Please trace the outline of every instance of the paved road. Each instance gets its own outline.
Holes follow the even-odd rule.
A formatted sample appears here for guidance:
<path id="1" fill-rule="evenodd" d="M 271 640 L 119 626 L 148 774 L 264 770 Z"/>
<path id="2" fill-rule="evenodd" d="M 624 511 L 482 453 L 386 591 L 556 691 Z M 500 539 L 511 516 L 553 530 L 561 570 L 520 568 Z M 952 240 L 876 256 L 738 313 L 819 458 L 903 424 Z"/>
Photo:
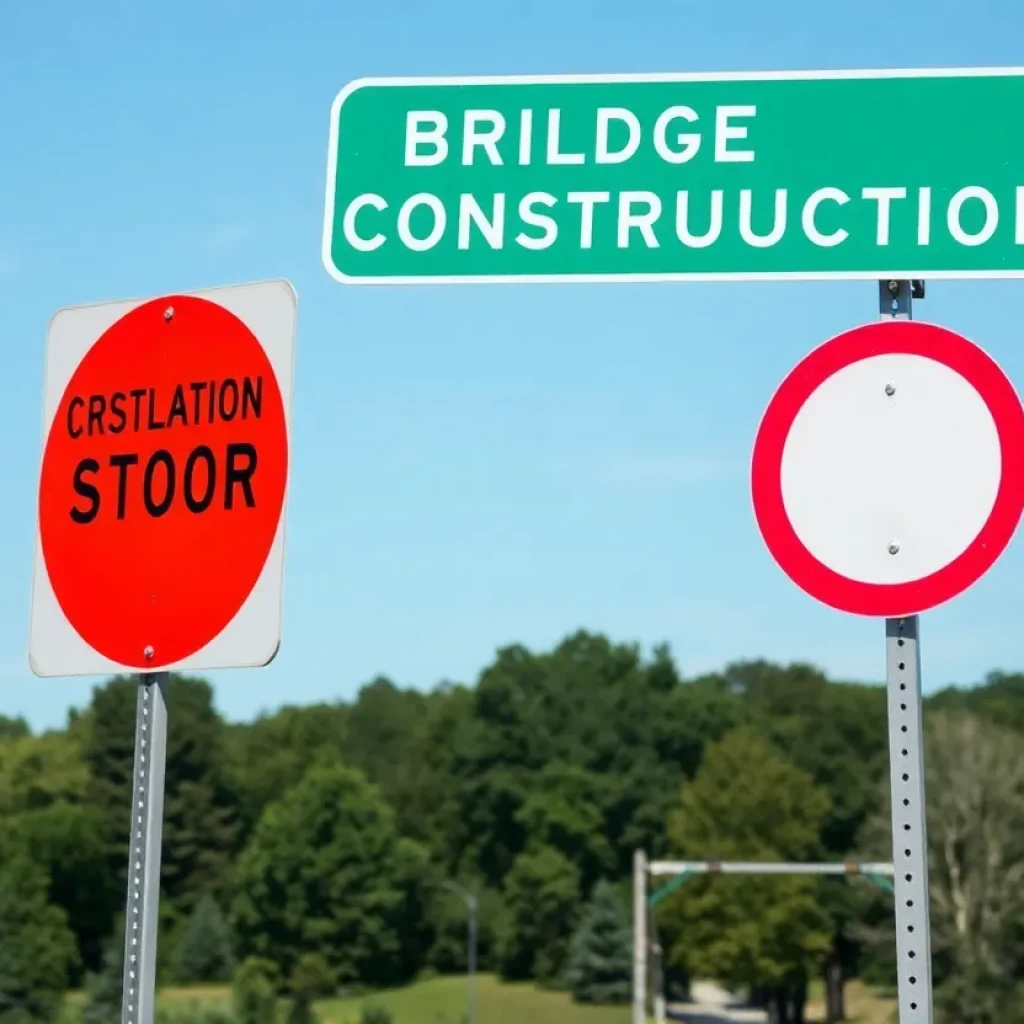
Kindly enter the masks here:
<path id="1" fill-rule="evenodd" d="M 689 1024 L 765 1024 L 767 1017 L 763 1010 L 747 1008 L 742 1002 L 713 982 L 694 982 L 691 986 L 691 1002 L 670 1004 L 668 1008 L 669 1019 Z"/>

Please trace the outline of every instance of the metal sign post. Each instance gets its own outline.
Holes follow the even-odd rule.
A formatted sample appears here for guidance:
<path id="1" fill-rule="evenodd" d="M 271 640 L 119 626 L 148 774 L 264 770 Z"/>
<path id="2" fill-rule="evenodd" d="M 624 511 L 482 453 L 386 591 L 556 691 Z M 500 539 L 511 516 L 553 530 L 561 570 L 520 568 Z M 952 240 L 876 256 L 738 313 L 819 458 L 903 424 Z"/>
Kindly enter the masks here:
<path id="1" fill-rule="evenodd" d="M 166 754 L 168 673 L 139 674 L 138 683 L 128 881 L 125 926 L 125 951 L 123 973 L 122 1024 L 153 1024 L 155 1007 L 156 959 L 159 913 L 160 876 Z"/>
<path id="2" fill-rule="evenodd" d="M 39 477 L 36 549 L 32 589 L 29 664 L 38 677 L 137 674 L 138 685 L 122 980 L 122 1024 L 152 1024 L 154 1017 L 169 673 L 264 666 L 279 652 L 283 608 L 284 516 L 290 458 L 290 419 L 297 297 L 289 282 L 277 279 L 187 293 L 69 307 L 53 315 L 47 335 L 43 406 L 43 454 Z"/>
<path id="3" fill-rule="evenodd" d="M 918 615 L 961 594 L 990 569 L 1012 539 L 1024 510 L 1024 479 L 1014 469 L 1024 457 L 1024 409 L 1011 381 L 988 354 L 968 338 L 936 325 L 911 321 L 912 299 L 924 297 L 924 282 L 910 275 L 878 277 L 880 319 L 831 338 L 801 360 L 777 388 L 759 424 L 752 457 L 751 491 L 756 521 L 769 551 L 786 574 L 809 595 L 833 609 L 885 620 L 891 801 L 900 1024 L 932 1024 L 932 994 L 927 840 Z"/>
<path id="4" fill-rule="evenodd" d="M 645 1024 L 647 1017 L 647 904 L 647 864 L 645 852 L 637 849 L 634 854 L 634 896 L 633 915 L 634 937 L 633 1000 L 632 1013 L 632 1024 Z"/>
<path id="5" fill-rule="evenodd" d="M 893 856 L 895 867 L 895 919 L 897 954 L 898 1006 L 900 1024 L 931 1024 L 933 1017 L 926 808 L 923 737 L 923 714 L 918 615 L 888 619 L 885 627 Z M 882 319 L 911 319 L 913 298 L 924 296 L 923 282 L 885 281 L 880 283 L 880 312 Z"/>

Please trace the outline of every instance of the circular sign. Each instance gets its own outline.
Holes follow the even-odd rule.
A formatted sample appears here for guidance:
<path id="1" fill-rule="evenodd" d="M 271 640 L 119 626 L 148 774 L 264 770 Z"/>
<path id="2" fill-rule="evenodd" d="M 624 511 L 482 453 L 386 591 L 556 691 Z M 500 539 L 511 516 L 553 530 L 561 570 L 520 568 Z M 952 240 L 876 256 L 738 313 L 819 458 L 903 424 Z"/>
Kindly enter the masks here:
<path id="1" fill-rule="evenodd" d="M 39 515 L 42 554 L 55 597 L 67 619 L 83 640 L 103 656 L 125 666 L 151 671 L 194 655 L 222 632 L 243 606 L 260 576 L 277 534 L 285 495 L 288 455 L 286 417 L 277 378 L 262 344 L 239 318 L 219 304 L 193 296 L 174 296 L 140 304 L 108 328 L 89 349 L 66 386 L 49 428 L 41 469 Z"/>
<path id="2" fill-rule="evenodd" d="M 987 571 L 1011 541 L 1024 507 L 1024 409 L 1010 381 L 986 352 L 955 332 L 920 321 L 886 320 L 855 328 L 826 342 L 801 361 L 777 389 L 760 423 L 753 450 L 751 484 L 755 517 L 763 539 L 779 566 L 804 591 L 833 608 L 860 615 L 898 617 L 916 614 L 958 595 Z"/>

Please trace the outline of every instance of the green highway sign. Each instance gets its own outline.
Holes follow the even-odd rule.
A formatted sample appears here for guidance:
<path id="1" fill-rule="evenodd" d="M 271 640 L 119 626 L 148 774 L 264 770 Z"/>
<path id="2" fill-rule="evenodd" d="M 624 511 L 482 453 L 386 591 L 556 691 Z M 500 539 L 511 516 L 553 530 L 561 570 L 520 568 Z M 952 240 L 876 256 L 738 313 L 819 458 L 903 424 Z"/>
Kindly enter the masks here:
<path id="1" fill-rule="evenodd" d="M 394 79 L 361 79 L 343 89 L 332 106 L 323 246 L 324 265 L 344 283 L 403 283 L 804 279 L 1024 277 L 1024 134 L 1018 127 L 1024 104 L 1024 67 L 928 70 Z"/>

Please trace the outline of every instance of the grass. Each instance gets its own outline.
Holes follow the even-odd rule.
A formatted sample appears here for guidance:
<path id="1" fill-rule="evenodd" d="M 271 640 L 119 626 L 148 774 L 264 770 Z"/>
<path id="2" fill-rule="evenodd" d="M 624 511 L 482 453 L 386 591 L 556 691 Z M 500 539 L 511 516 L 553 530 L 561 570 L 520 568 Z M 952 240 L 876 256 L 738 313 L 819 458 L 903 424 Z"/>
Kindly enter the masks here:
<path id="1" fill-rule="evenodd" d="M 587 1007 L 574 1004 L 568 995 L 541 990 L 529 984 L 504 984 L 492 975 L 481 975 L 477 982 L 477 1024 L 629 1024 L 629 1007 Z M 359 1024 L 361 1008 L 366 1004 L 383 1006 L 393 1014 L 394 1024 L 462 1024 L 466 1011 L 466 979 L 462 977 L 440 977 L 407 987 L 356 998 L 324 1000 L 316 1005 L 316 1012 L 322 1024 Z M 858 981 L 852 981 L 846 987 L 847 1010 L 852 1024 L 891 1024 L 895 1019 L 895 1001 L 870 989 Z M 226 1006 L 230 1004 L 230 989 L 221 986 L 160 989 L 158 1000 L 162 1005 L 192 1002 Z M 807 1018 L 812 1022 L 824 1020 L 821 985 L 812 985 Z M 63 1024 L 76 1024 L 82 1000 L 82 993 L 72 993 L 66 1002 Z"/>
<path id="2" fill-rule="evenodd" d="M 851 1024 L 892 1024 L 896 1019 L 896 1004 L 895 1000 L 868 987 L 859 981 L 853 980 L 846 985 L 846 1010 Z M 825 1020 L 822 986 L 819 984 L 812 985 L 808 1007 L 808 1019 L 813 1022 Z"/>
<path id="3" fill-rule="evenodd" d="M 598 1024 L 629 1024 L 629 1007 L 597 1008 L 577 1006 L 567 994 L 547 992 L 530 985 L 503 984 L 491 975 L 479 977 L 477 984 L 477 1018 L 480 1024 Z M 467 1012 L 467 985 L 464 977 L 443 977 L 406 988 L 358 999 L 327 1001 L 317 1007 L 324 1024 L 358 1024 L 360 1008 L 365 1003 L 383 1006 L 393 1013 L 395 1024 L 460 1024 Z"/>
<path id="4" fill-rule="evenodd" d="M 477 1024 L 629 1024 L 629 1007 L 586 1007 L 575 1005 L 567 994 L 544 991 L 528 984 L 504 984 L 493 976 L 481 975 L 477 981 Z M 392 1012 L 395 1024 L 463 1024 L 467 1006 L 467 987 L 465 977 L 440 977 L 408 987 L 376 993 L 361 998 L 331 999 L 317 1003 L 315 1009 L 322 1024 L 359 1024 L 361 1007 L 366 1004 L 383 1006 Z M 225 987 L 163 988 L 158 994 L 158 1004 L 192 1003 L 230 1005 L 230 990 Z M 63 1024 L 76 1024 L 82 1001 L 82 993 L 72 993 L 66 1001 Z"/>

